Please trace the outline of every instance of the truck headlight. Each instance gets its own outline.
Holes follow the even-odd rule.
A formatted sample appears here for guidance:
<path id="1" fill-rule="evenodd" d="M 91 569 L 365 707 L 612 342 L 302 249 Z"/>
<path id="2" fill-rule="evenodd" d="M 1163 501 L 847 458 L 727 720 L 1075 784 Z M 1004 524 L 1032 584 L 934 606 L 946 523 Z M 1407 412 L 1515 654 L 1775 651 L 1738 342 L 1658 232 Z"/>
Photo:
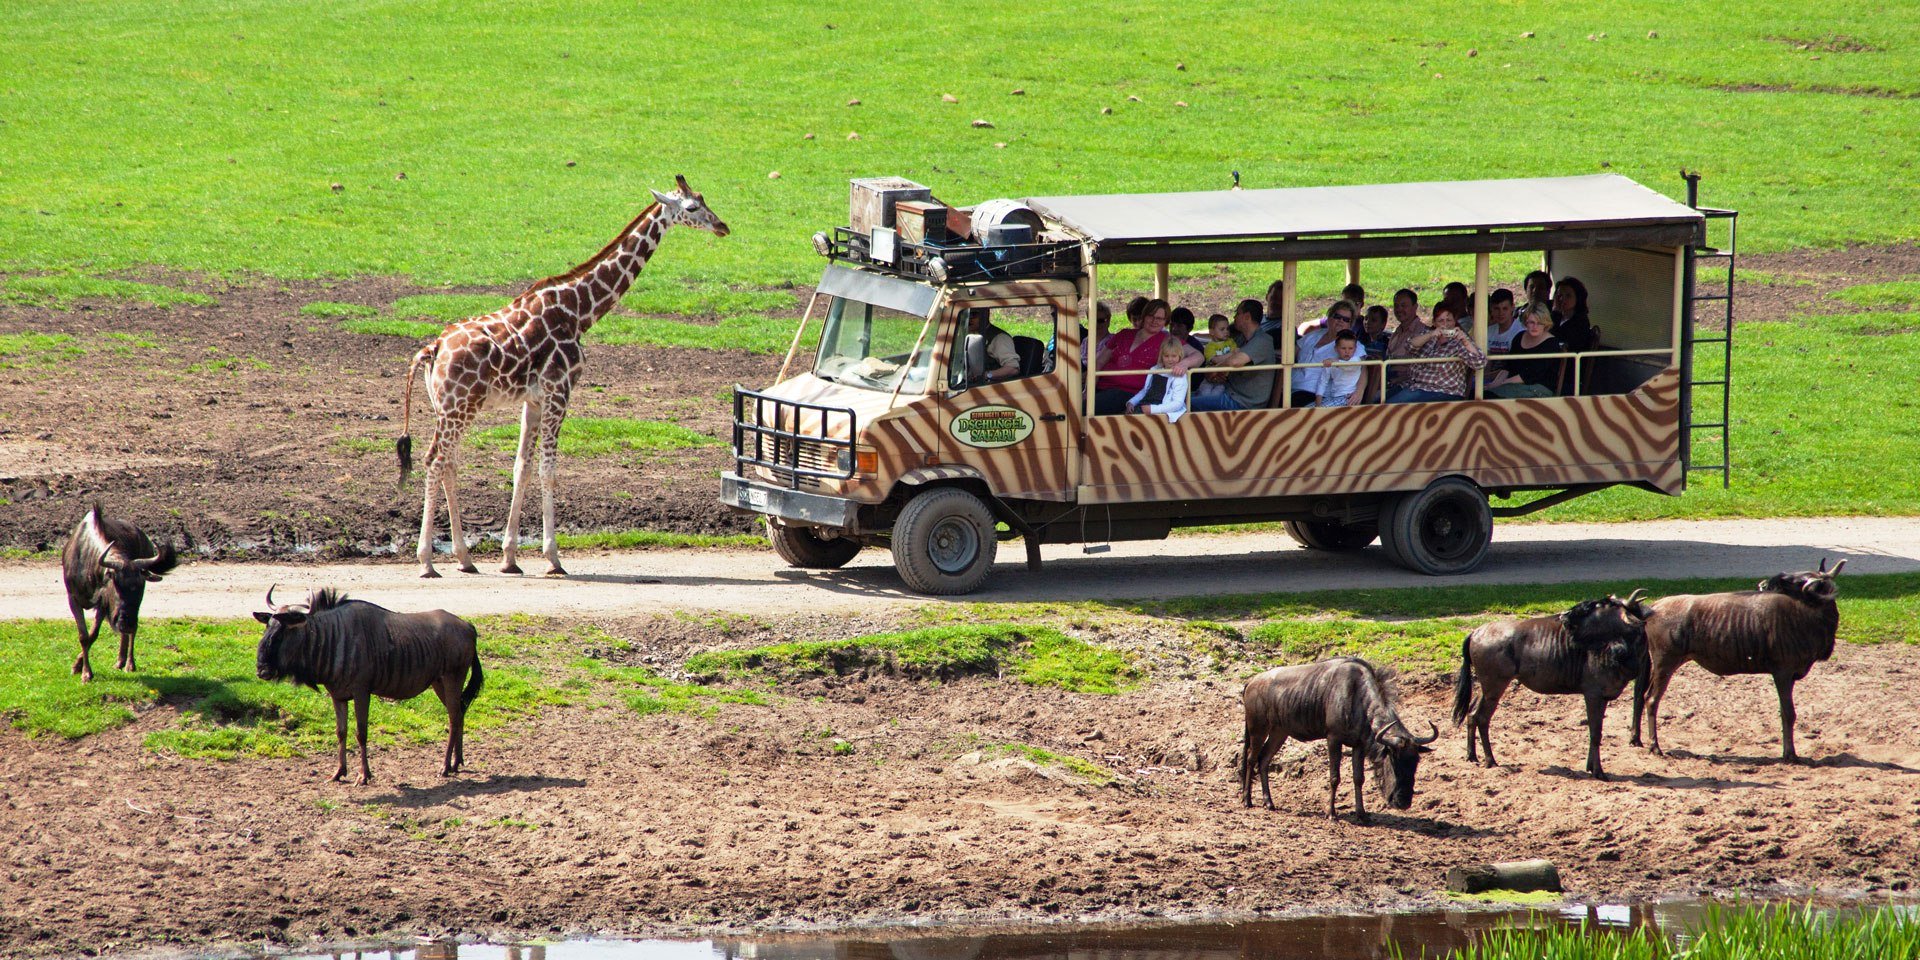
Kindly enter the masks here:
<path id="1" fill-rule="evenodd" d="M 832 244 L 830 236 L 825 231 L 815 232 L 812 238 L 812 244 L 817 253 L 823 256 L 830 256 L 832 248 Z"/>

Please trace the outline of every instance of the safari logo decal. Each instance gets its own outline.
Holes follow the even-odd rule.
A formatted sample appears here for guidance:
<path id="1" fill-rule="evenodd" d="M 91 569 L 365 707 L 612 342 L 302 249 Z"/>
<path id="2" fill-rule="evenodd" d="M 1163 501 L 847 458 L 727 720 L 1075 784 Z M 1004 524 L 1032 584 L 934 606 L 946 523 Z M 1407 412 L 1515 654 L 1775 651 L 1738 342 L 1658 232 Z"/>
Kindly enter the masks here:
<path id="1" fill-rule="evenodd" d="M 964 444 L 979 448 L 994 448 L 1010 446 L 1023 440 L 1032 434 L 1035 422 L 1029 414 L 1011 407 L 989 405 L 976 407 L 958 414 L 950 423 L 950 432 L 955 439 Z"/>

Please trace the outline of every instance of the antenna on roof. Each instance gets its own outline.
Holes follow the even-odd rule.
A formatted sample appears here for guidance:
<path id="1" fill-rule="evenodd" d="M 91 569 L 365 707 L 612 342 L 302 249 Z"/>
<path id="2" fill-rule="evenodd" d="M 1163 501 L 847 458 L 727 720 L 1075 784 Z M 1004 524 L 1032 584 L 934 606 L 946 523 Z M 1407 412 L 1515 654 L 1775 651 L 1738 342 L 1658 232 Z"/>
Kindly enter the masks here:
<path id="1" fill-rule="evenodd" d="M 1232 170 L 1232 190 L 1241 190 L 1240 182 L 1241 176 L 1239 170 Z"/>

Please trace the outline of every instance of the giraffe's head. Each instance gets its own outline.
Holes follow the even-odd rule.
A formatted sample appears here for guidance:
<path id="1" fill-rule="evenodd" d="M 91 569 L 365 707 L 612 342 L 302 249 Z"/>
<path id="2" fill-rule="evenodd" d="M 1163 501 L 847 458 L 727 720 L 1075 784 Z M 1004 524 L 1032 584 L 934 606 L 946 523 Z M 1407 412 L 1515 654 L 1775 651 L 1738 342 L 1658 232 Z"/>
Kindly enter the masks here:
<path id="1" fill-rule="evenodd" d="M 652 192 L 661 207 L 666 222 L 671 225 L 681 225 L 709 231 L 720 237 L 726 237 L 730 231 L 728 227 L 706 204 L 703 197 L 691 188 L 683 176 L 676 176 L 676 190 L 672 193 Z"/>

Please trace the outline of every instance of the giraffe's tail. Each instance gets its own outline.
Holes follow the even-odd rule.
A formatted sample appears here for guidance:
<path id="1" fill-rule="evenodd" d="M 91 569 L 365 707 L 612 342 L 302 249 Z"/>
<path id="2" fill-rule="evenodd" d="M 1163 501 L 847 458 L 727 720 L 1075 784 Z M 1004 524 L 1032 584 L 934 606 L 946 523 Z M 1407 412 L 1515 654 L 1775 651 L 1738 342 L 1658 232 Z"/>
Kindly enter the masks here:
<path id="1" fill-rule="evenodd" d="M 441 341 L 437 338 L 423 347 L 414 355 L 409 365 L 403 403 L 403 423 L 402 434 L 396 441 L 396 453 L 399 461 L 400 483 L 404 485 L 412 472 L 412 446 L 410 432 L 411 395 L 418 371 L 422 363 L 430 363 L 437 354 Z"/>

